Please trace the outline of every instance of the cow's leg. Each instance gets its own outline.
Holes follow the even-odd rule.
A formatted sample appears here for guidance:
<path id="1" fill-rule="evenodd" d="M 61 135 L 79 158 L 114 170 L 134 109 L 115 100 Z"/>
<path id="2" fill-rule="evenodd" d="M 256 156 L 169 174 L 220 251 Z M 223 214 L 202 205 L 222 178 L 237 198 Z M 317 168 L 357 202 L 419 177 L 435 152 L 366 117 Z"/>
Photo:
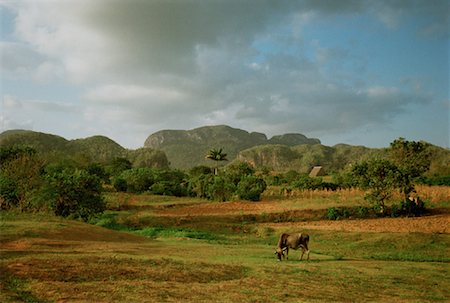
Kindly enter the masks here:
<path id="1" fill-rule="evenodd" d="M 288 260 L 289 247 L 286 247 L 286 252 L 285 259 Z"/>
<path id="2" fill-rule="evenodd" d="M 307 256 L 307 260 L 309 261 L 309 257 L 310 251 L 308 247 L 307 242 L 304 247 L 302 247 L 304 251 L 302 252 L 306 252 Z"/>

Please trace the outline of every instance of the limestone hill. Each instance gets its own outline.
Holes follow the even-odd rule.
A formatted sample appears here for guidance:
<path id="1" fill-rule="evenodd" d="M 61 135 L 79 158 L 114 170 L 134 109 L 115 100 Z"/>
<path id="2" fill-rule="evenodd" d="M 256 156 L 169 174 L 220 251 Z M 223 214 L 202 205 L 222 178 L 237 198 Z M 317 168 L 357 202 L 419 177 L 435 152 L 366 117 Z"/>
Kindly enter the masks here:
<path id="1" fill-rule="evenodd" d="M 223 125 L 216 126 L 206 126 L 190 130 L 163 130 L 150 135 L 145 142 L 144 146 L 155 149 L 160 149 L 166 153 L 172 167 L 184 169 L 199 165 L 211 165 L 210 161 L 204 157 L 211 148 L 222 148 L 227 155 L 228 160 L 233 161 L 241 151 L 257 146 L 264 145 L 280 144 L 288 146 L 293 146 L 301 144 L 319 144 L 321 140 L 308 138 L 301 134 L 290 134 L 275 136 L 268 140 L 265 134 L 254 132 L 249 132 Z"/>

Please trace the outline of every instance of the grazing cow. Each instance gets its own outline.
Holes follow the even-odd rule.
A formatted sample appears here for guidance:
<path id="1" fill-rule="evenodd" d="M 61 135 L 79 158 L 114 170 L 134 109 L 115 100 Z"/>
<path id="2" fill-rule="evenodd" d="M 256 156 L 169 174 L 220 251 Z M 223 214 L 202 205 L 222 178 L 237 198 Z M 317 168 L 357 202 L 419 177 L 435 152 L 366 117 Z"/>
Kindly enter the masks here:
<path id="1" fill-rule="evenodd" d="M 289 248 L 296 250 L 301 247 L 302 253 L 299 259 L 302 260 L 303 256 L 306 251 L 307 255 L 307 260 L 309 260 L 309 254 L 310 252 L 308 248 L 309 235 L 301 233 L 291 234 L 284 233 L 280 235 L 280 236 L 275 253 L 280 262 L 284 256 L 285 259 L 288 259 Z"/>

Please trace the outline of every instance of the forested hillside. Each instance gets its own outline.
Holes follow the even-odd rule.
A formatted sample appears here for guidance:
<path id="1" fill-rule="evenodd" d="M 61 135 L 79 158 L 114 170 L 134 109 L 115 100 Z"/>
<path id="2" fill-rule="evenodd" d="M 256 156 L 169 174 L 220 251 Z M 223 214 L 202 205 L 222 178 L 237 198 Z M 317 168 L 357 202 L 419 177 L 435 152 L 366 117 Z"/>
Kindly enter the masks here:
<path id="1" fill-rule="evenodd" d="M 330 147 L 319 144 L 313 145 L 302 145 L 293 146 L 279 145 L 269 145 L 257 146 L 240 152 L 235 161 L 242 161 L 250 163 L 257 168 L 266 168 L 270 170 L 282 172 L 293 170 L 303 173 L 308 173 L 315 166 L 322 166 L 327 173 L 337 172 L 343 169 L 348 165 L 373 158 L 388 158 L 387 148 L 369 148 L 362 146 L 353 146 L 344 144 L 340 144 Z M 424 175 L 429 176 L 446 176 L 450 175 L 450 151 L 440 147 L 431 145 L 427 148 L 430 155 L 431 162 L 429 171 Z"/>
<path id="2" fill-rule="evenodd" d="M 321 165 L 329 173 L 339 171 L 349 164 L 376 157 L 383 158 L 387 156 L 387 148 L 372 148 L 340 144 L 331 147 L 320 144 L 320 140 L 307 137 L 301 134 L 288 134 L 275 136 L 268 140 L 265 134 L 242 130 L 223 125 L 202 127 L 191 130 L 163 130 L 150 135 L 144 143 L 144 148 L 133 150 L 127 150 L 109 138 L 102 136 L 94 136 L 82 139 L 70 140 L 55 135 L 23 130 L 13 130 L 0 133 L 0 146 L 24 145 L 31 146 L 39 152 L 47 154 L 81 156 L 90 162 L 108 162 L 116 158 L 127 158 L 134 167 L 173 168 L 186 170 L 199 165 L 215 166 L 211 160 L 204 158 L 212 148 L 222 148 L 228 159 L 220 164 L 225 165 L 238 161 L 244 161 L 250 163 L 258 169 L 263 168 L 275 171 L 282 172 L 293 170 L 304 173 L 309 172 L 313 166 Z M 430 170 L 425 174 L 429 176 L 450 176 L 450 150 L 429 144 L 428 151 L 431 156 Z"/>
<path id="3" fill-rule="evenodd" d="M 12 130 L 0 133 L 0 147 L 17 146 L 28 146 L 33 148 L 39 153 L 45 154 L 53 159 L 69 157 L 76 158 L 78 162 L 94 163 L 95 162 L 106 163 L 118 158 L 125 158 L 129 160 L 133 167 L 143 167 L 166 168 L 170 165 L 164 152 L 158 150 L 147 148 L 142 148 L 134 150 L 128 150 L 109 138 L 102 136 L 94 136 L 82 139 L 69 140 L 55 135 L 25 130 Z"/>

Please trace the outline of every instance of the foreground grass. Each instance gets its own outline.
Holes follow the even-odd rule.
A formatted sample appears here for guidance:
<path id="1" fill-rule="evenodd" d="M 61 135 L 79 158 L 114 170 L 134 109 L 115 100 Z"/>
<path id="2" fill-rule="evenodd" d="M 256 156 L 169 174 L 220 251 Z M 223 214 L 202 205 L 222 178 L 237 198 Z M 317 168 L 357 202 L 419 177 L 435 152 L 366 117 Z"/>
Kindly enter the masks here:
<path id="1" fill-rule="evenodd" d="M 419 234 L 332 232 L 313 230 L 306 231 L 311 235 L 311 262 L 298 261 L 299 252 L 293 251 L 288 261 L 277 262 L 273 253 L 279 231 L 256 223 L 219 222 L 205 226 L 206 221 L 180 222 L 172 226 L 172 221 L 165 225 L 157 218 L 148 218 L 147 222 L 157 222 L 156 226 L 134 227 L 116 225 L 120 232 L 82 223 L 40 215 L 1 214 L 0 233 L 1 254 L 0 269 L 0 302 L 243 302 L 340 302 L 359 301 L 418 302 L 447 301 L 450 297 L 448 275 L 450 271 L 449 257 L 449 234 Z M 229 227 L 220 228 L 223 223 Z"/>

